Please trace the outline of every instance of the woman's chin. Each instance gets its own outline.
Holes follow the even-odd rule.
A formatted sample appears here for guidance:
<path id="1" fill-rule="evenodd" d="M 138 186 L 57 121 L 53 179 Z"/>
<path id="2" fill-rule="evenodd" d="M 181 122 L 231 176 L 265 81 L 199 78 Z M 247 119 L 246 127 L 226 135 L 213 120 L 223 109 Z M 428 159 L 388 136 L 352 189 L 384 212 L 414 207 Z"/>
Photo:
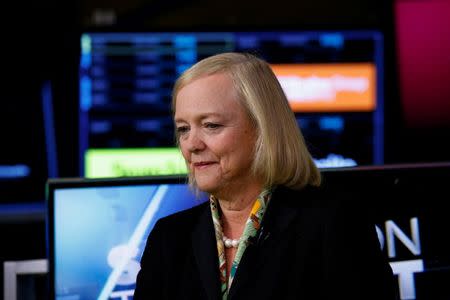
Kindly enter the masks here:
<path id="1" fill-rule="evenodd" d="M 216 180 L 212 180 L 212 178 L 196 177 L 195 179 L 198 189 L 204 192 L 210 193 L 214 193 L 218 188 L 218 183 Z"/>

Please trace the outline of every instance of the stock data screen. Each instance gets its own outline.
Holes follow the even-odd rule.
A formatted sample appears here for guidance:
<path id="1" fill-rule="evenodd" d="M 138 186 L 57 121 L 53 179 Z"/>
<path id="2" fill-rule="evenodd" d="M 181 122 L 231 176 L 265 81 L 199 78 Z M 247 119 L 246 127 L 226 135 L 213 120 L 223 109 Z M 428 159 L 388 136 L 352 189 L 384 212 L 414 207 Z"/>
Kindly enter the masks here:
<path id="1" fill-rule="evenodd" d="M 292 32 L 269 31 L 261 32 L 94 32 L 81 34 L 80 81 L 80 172 L 85 176 L 85 169 L 96 168 L 98 161 L 91 158 L 98 157 L 102 159 L 106 176 L 151 175 L 151 167 L 141 168 L 130 165 L 134 150 L 161 148 L 175 148 L 174 129 L 171 112 L 171 92 L 176 78 L 185 70 L 203 58 L 219 53 L 232 51 L 253 53 L 267 61 L 272 67 L 284 90 L 313 155 L 319 167 L 333 167 L 376 164 L 383 164 L 383 37 L 379 32 L 367 31 L 312 32 Z M 128 155 L 107 157 L 93 155 L 99 150 L 115 151 L 119 149 L 129 149 Z M 157 170 L 171 170 L 175 170 L 166 166 Z M 89 152 L 90 158 L 88 166 L 86 157 Z"/>

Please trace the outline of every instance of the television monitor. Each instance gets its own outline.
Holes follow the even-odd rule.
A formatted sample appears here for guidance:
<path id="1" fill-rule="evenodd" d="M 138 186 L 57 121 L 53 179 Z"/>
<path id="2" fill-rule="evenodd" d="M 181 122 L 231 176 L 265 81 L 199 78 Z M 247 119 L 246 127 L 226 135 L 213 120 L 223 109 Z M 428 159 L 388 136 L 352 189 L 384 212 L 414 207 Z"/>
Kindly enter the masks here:
<path id="1" fill-rule="evenodd" d="M 324 174 L 324 182 L 331 194 L 345 190 L 346 194 L 354 201 L 364 202 L 368 208 L 375 223 L 381 248 L 388 257 L 398 284 L 399 300 L 450 299 L 450 293 L 448 286 L 450 279 L 450 244 L 448 238 L 448 231 L 450 227 L 450 221 L 446 207 L 446 200 L 448 192 L 448 178 L 450 178 L 450 161 L 441 163 L 405 164 L 361 167 L 338 169 L 328 169 Z"/>
<path id="2" fill-rule="evenodd" d="M 50 299 L 132 299 L 139 262 L 147 237 L 158 218 L 201 203 L 206 200 L 206 195 L 194 196 L 186 185 L 186 178 L 182 176 L 162 177 L 137 177 L 90 179 L 53 179 L 48 182 L 47 223 L 49 250 Z M 450 299 L 450 292 L 447 287 L 450 277 L 450 244 L 447 239 L 450 226 L 446 204 L 447 181 L 450 176 L 450 163 L 439 164 L 393 165 L 322 169 L 325 191 L 330 197 L 343 192 L 351 203 L 364 203 L 375 222 L 381 249 L 388 257 L 398 283 L 399 299 Z"/>
<path id="3" fill-rule="evenodd" d="M 285 31 L 259 31 L 173 32 L 166 31 L 140 32 L 83 32 L 80 38 L 81 54 L 79 67 L 80 149 L 80 176 L 86 176 L 85 164 L 90 149 L 140 149 L 172 147 L 176 146 L 170 105 L 172 88 L 175 80 L 182 72 L 198 61 L 209 56 L 227 51 L 248 52 L 253 53 L 268 61 L 280 81 L 316 161 L 319 167 L 343 167 L 384 163 L 384 102 L 383 79 L 384 65 L 382 32 L 373 30 Z M 91 158 L 88 164 L 94 168 L 103 162 Z M 148 173 L 143 175 L 151 175 L 152 170 L 147 168 Z M 162 168 L 155 166 L 160 172 Z"/>
<path id="4" fill-rule="evenodd" d="M 136 276 L 139 269 L 139 262 L 149 233 L 158 219 L 169 214 L 197 205 L 206 200 L 205 195 L 195 195 L 187 185 L 185 176 L 172 176 L 168 177 L 152 177 L 125 179 L 53 179 L 48 182 L 48 224 L 50 291 L 51 299 L 130 299 L 134 291 Z"/>

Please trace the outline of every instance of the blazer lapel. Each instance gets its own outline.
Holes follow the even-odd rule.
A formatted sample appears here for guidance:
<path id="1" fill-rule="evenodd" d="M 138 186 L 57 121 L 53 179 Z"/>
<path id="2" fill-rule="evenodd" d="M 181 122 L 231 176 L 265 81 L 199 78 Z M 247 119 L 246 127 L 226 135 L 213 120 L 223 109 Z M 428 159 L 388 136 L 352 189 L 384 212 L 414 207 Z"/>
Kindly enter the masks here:
<path id="1" fill-rule="evenodd" d="M 297 199 L 298 193 L 293 192 L 283 187 L 278 187 L 274 192 L 268 206 L 260 228 L 252 244 L 248 246 L 240 263 L 238 268 L 229 293 L 229 298 L 233 300 L 240 288 L 246 286 L 246 281 L 251 280 L 253 272 L 259 272 L 254 268 L 259 268 L 261 263 L 269 261 L 273 259 L 271 251 L 265 247 L 265 243 L 281 234 L 283 231 L 288 229 L 290 224 L 300 212 L 298 203 L 303 199 Z M 261 282 L 262 287 L 270 284 L 270 280 L 265 283 Z"/>
<path id="2" fill-rule="evenodd" d="M 270 234 L 278 234 L 279 233 L 287 230 L 290 224 L 301 211 L 299 204 L 304 200 L 299 198 L 303 198 L 307 193 L 307 188 L 301 192 L 297 192 L 286 188 L 281 186 L 277 188 L 274 192 L 271 200 L 268 206 L 266 214 L 263 221 L 263 225 L 267 234 L 265 235 L 269 234 L 266 238 L 270 238 Z"/>
<path id="3" fill-rule="evenodd" d="M 195 258 L 203 285 L 209 299 L 220 299 L 221 295 L 220 290 L 220 285 L 218 265 L 218 253 L 217 253 L 215 233 L 210 208 L 208 204 L 200 216 L 199 220 L 192 233 L 192 244 L 194 256 Z"/>

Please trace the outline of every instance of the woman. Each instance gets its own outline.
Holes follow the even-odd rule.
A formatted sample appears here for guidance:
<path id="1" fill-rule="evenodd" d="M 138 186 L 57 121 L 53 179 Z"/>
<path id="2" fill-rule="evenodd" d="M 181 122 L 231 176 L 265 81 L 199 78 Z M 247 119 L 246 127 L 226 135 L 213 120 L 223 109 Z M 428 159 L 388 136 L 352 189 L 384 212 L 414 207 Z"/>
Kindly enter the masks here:
<path id="1" fill-rule="evenodd" d="M 334 197 L 326 197 L 320 188 L 321 176 L 308 151 L 294 116 L 281 87 L 268 64 L 262 60 L 249 54 L 225 53 L 206 58 L 187 70 L 176 82 L 173 94 L 173 108 L 178 142 L 189 169 L 189 182 L 194 188 L 210 195 L 209 202 L 159 220 L 150 234 L 141 262 L 134 299 L 365 299 L 393 299 L 393 275 L 380 250 L 374 228 L 357 214 L 351 215 L 350 210 Z"/>

